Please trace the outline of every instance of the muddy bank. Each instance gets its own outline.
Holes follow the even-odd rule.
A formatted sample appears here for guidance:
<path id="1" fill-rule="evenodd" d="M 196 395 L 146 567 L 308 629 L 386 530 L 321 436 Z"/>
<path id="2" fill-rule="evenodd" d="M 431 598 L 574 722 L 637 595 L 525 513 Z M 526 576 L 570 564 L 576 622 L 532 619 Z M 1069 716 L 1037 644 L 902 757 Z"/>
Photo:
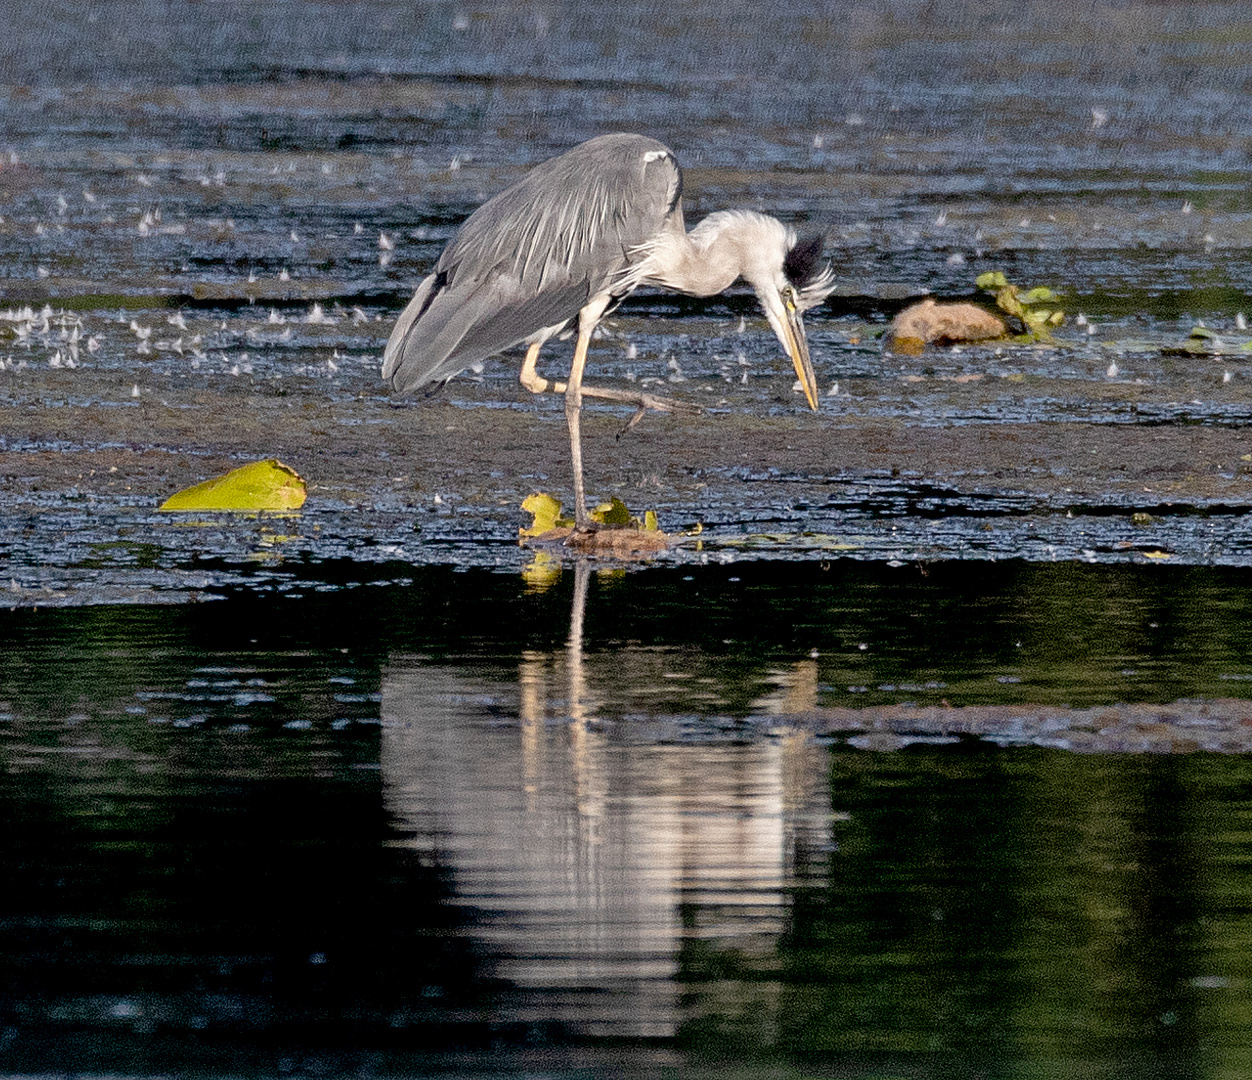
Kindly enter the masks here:
<path id="1" fill-rule="evenodd" d="M 1199 400 L 1179 401 L 1205 361 L 1189 362 L 1182 374 L 1135 381 L 1065 374 L 1076 361 L 1062 349 L 1010 357 L 991 348 L 902 360 L 861 344 L 863 329 L 830 322 L 817 326 L 821 368 L 861 372 L 833 382 L 818 414 L 807 412 L 779 357 L 719 377 L 716 357 L 688 361 L 678 382 L 662 348 L 633 364 L 666 392 L 706 406 L 696 418 L 654 414 L 619 439 L 626 411 L 591 407 L 584 420 L 588 489 L 593 498 L 619 497 L 634 510 L 655 509 L 665 530 L 704 529 L 663 559 L 770 557 L 911 560 L 1008 557 L 1244 563 L 1252 554 L 1244 513 L 1252 500 L 1252 444 L 1241 426 Z M 0 542 L 15 589 L 51 590 L 63 598 L 145 597 L 147 586 L 184 592 L 223 580 L 217 572 L 185 573 L 209 560 L 287 573 L 295 560 L 454 562 L 522 567 L 531 556 L 515 546 L 523 498 L 539 489 L 569 500 L 567 436 L 559 399 L 530 397 L 512 381 L 513 365 L 499 360 L 426 402 L 392 397 L 377 383 L 372 352 L 341 357 L 334 374 L 314 377 L 256 361 L 253 372 L 203 373 L 173 361 L 146 367 L 139 378 L 86 363 L 72 369 L 29 366 L 0 374 L 7 428 L 0 438 L 0 499 L 5 507 Z M 174 491 L 265 456 L 278 457 L 309 480 L 310 497 L 302 512 L 278 526 L 219 514 L 196 526 L 154 508 Z M 622 344 L 602 347 L 597 378 L 626 386 L 613 355 Z M 1162 419 L 1170 410 L 1192 410 L 1198 418 Z M 1015 379 L 1025 362 L 1051 365 Z"/>
<path id="2" fill-rule="evenodd" d="M 757 509 L 837 500 L 840 486 L 896 481 L 922 483 L 973 497 L 1014 497 L 1050 506 L 1201 509 L 1215 503 L 1242 505 L 1252 490 L 1252 442 L 1242 425 L 1252 404 L 1239 358 L 1121 359 L 1126 371 L 1089 370 L 1102 362 L 1072 349 L 934 348 L 917 357 L 895 357 L 872 337 L 874 328 L 818 318 L 814 351 L 826 395 L 816 415 L 805 408 L 762 326 L 739 326 L 737 363 L 724 354 L 727 338 L 676 338 L 640 320 L 618 328 L 621 340 L 599 346 L 589 376 L 618 386 L 660 384 L 665 393 L 703 407 L 698 417 L 651 413 L 637 429 L 621 434 L 630 410 L 587 404 L 585 426 L 588 484 L 593 497 L 621 496 L 631 505 L 648 503 L 689 521 L 749 522 Z M 278 456 L 298 469 L 320 495 L 369 510 L 374 503 L 419 508 L 436 494 L 473 508 L 489 522 L 537 488 L 568 491 L 568 441 L 559 398 L 529 395 L 514 382 L 517 357 L 495 359 L 427 400 L 391 395 L 375 370 L 389 321 L 371 324 L 375 348 L 332 360 L 315 344 L 296 350 L 306 362 L 255 354 L 245 371 L 206 371 L 182 356 L 121 371 L 87 361 L 70 370 L 33 361 L 0 374 L 6 428 L 0 435 L 0 491 L 7 500 L 110 497 L 149 507 L 177 489 L 256 457 Z M 561 371 L 565 350 L 556 345 L 546 367 Z M 721 323 L 707 319 L 695 329 L 721 331 Z M 700 352 L 679 362 L 675 347 Z"/>
<path id="3" fill-rule="evenodd" d="M 536 408 L 520 389 L 503 401 L 485 394 L 423 401 L 395 398 L 372 386 L 351 403 L 238 382 L 195 392 L 174 386 L 146 387 L 140 399 L 108 401 L 118 386 L 93 387 L 91 376 L 78 372 L 9 394 L 8 432 L 0 445 L 0 491 L 11 507 L 33 495 L 45 500 L 111 497 L 144 509 L 178 489 L 251 459 L 275 455 L 297 468 L 312 484 L 313 494 L 370 509 L 378 501 L 417 508 L 436 495 L 478 508 L 487 520 L 516 505 L 534 489 L 568 492 L 568 443 L 563 416 L 553 407 Z M 641 427 L 619 437 L 627 414 L 589 408 L 585 424 L 589 485 L 596 496 L 618 495 L 633 505 L 657 505 L 685 520 L 706 521 L 739 505 L 747 522 L 756 509 L 838 498 L 839 486 L 898 480 L 920 482 L 969 496 L 1022 498 L 1043 504 L 1122 508 L 1174 506 L 1179 512 L 1218 503 L 1242 505 L 1252 492 L 1251 440 L 1242 428 L 1194 425 L 1034 423 L 926 426 L 849 414 L 835 408 L 814 416 L 796 407 L 765 417 L 726 400 L 695 418 L 650 415 Z M 78 402 L 53 402 L 71 381 Z"/>

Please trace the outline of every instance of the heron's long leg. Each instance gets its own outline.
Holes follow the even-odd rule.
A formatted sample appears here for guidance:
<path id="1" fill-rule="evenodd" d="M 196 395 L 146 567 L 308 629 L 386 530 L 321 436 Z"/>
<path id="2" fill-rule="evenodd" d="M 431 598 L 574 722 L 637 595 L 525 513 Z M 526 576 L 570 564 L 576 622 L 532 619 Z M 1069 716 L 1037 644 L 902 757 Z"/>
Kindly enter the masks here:
<path id="1" fill-rule="evenodd" d="M 570 435 L 572 468 L 574 483 L 575 509 L 575 523 L 577 529 L 587 529 L 591 525 L 587 514 L 582 462 L 580 417 L 582 398 L 582 377 L 585 366 L 590 338 L 595 326 L 607 307 L 611 297 L 604 295 L 592 299 L 579 313 L 577 340 L 565 394 L 565 412 Z M 536 356 L 538 350 L 532 346 Z"/>
<path id="2" fill-rule="evenodd" d="M 551 382 L 536 374 L 536 365 L 541 343 L 535 342 L 529 345 L 519 376 L 520 381 L 522 386 L 533 393 L 541 393 L 553 388 Z M 563 387 L 557 392 L 565 392 Z"/>
<path id="3" fill-rule="evenodd" d="M 569 378 L 565 393 L 565 411 L 571 446 L 571 458 L 574 488 L 575 523 L 576 529 L 585 529 L 590 526 L 587 514 L 581 448 L 581 432 L 580 417 L 582 396 L 581 391 L 581 381 L 590 334 L 580 328 Z"/>

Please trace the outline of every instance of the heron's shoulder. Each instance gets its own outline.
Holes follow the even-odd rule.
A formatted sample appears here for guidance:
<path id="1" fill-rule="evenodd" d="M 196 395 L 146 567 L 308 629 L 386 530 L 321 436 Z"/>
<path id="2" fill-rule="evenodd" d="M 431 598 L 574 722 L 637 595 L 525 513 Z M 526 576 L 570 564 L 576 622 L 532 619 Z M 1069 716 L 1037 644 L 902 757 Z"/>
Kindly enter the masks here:
<path id="1" fill-rule="evenodd" d="M 630 133 L 610 133 L 583 142 L 560 157 L 567 158 L 587 158 L 616 160 L 620 162 L 667 160 L 677 166 L 676 156 L 666 145 L 651 137 Z"/>
<path id="2" fill-rule="evenodd" d="M 628 200 L 631 209 L 638 213 L 641 198 L 650 197 L 664 202 L 667 209 L 674 204 L 681 193 L 682 177 L 676 156 L 665 144 L 649 137 L 626 133 L 615 133 L 594 138 L 578 145 L 563 155 L 539 166 L 534 172 L 542 172 L 536 180 L 556 180 L 566 191 L 591 185 L 600 196 Z"/>

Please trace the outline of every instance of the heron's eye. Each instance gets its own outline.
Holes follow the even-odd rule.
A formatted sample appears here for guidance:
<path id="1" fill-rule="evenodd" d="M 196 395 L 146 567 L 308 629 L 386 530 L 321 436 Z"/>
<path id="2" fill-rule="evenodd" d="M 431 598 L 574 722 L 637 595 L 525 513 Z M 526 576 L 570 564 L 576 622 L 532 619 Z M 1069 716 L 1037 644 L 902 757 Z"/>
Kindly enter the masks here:
<path id="1" fill-rule="evenodd" d="M 786 309 L 790 314 L 796 310 L 796 302 L 797 298 L 794 288 L 787 287 L 782 290 L 781 296 Z"/>

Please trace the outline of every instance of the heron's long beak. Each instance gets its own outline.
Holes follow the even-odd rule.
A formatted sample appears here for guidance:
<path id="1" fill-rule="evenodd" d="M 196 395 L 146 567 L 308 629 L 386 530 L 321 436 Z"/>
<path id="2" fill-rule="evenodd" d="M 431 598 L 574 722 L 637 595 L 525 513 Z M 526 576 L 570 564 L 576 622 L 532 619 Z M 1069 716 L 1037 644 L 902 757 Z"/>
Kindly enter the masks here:
<path id="1" fill-rule="evenodd" d="M 816 412 L 819 407 L 815 373 L 811 361 L 801 313 L 790 298 L 771 292 L 760 295 L 766 315 L 785 350 L 791 359 L 810 408 Z"/>

